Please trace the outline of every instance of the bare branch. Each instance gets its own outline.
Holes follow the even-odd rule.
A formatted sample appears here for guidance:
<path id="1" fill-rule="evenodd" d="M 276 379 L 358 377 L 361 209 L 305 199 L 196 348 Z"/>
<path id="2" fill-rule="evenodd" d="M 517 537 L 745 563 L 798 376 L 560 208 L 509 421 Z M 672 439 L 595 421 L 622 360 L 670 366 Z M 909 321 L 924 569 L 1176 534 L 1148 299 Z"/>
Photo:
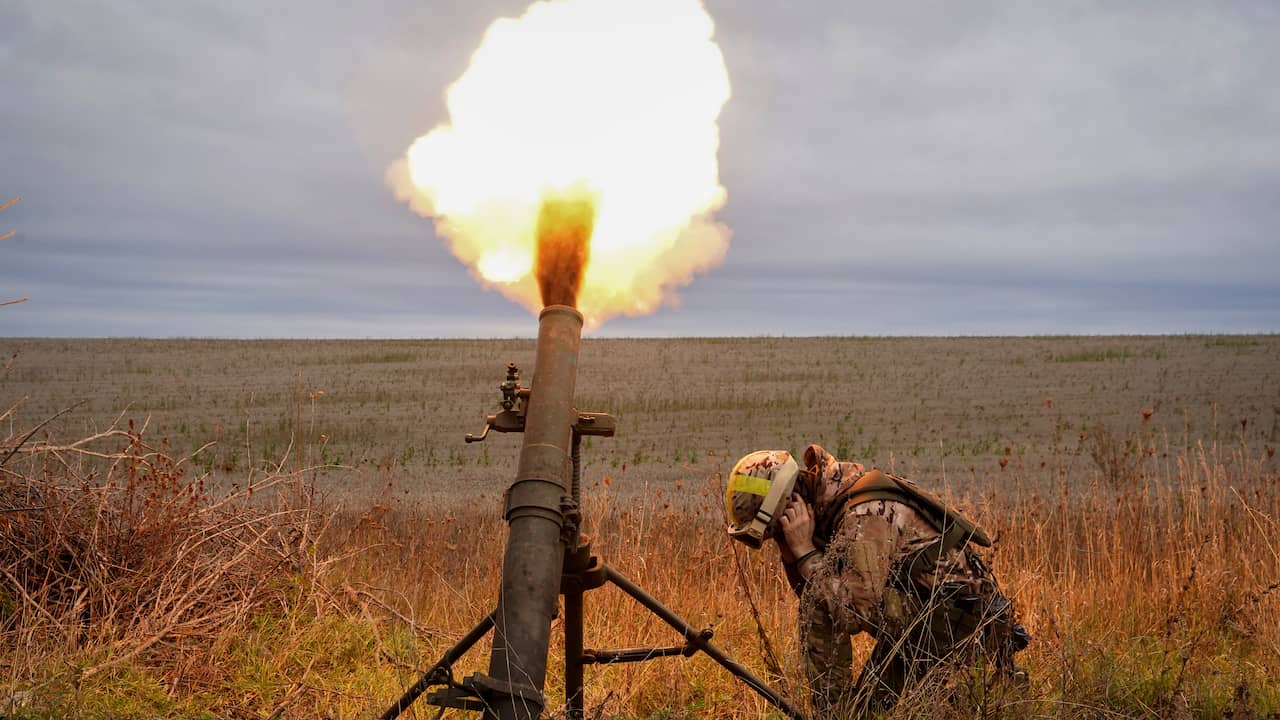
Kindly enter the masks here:
<path id="1" fill-rule="evenodd" d="M 24 396 L 17 401 L 7 410 L 0 414 L 0 422 L 10 417 L 30 396 Z"/>
<path id="2" fill-rule="evenodd" d="M 14 445 L 0 462 L 0 467 L 3 467 L 22 446 L 42 428 L 53 421 L 62 416 L 85 404 L 88 400 L 82 400 L 52 415 L 37 425 L 23 437 L 21 441 Z"/>

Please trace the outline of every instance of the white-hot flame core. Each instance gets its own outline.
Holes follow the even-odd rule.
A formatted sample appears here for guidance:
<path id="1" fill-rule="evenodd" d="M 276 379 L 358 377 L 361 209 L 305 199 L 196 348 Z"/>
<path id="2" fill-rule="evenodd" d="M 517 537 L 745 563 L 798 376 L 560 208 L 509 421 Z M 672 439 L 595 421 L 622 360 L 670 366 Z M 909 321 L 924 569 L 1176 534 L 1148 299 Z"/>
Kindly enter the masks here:
<path id="1" fill-rule="evenodd" d="M 533 275 L 538 211 L 545 195 L 585 191 L 595 200 L 595 225 L 578 305 L 593 328 L 611 316 L 651 313 L 697 273 L 718 263 L 727 249 L 729 231 L 711 217 L 727 198 L 717 174 L 718 115 L 731 94 L 723 58 L 713 39 L 713 22 L 698 0 L 551 0 L 533 3 L 519 19 L 500 18 L 489 27 L 467 70 L 446 92 L 450 121 L 419 137 L 387 173 L 394 193 L 421 214 L 435 219 L 437 231 L 482 281 L 536 312 L 542 305 Z"/>

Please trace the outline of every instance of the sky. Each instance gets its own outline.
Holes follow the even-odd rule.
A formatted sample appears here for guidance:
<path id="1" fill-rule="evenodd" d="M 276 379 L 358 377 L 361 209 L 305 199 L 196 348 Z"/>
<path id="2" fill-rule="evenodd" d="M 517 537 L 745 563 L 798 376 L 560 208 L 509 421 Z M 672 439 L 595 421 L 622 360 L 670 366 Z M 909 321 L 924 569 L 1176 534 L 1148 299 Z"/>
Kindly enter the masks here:
<path id="1" fill-rule="evenodd" d="M 725 259 L 652 316 L 609 320 L 598 336 L 817 335 L 989 335 L 1280 331 L 1280 42 L 1280 2 L 807 2 L 708 0 L 733 92 L 720 117 L 720 177 L 729 197 L 718 217 L 734 233 Z M 31 298 L 0 309 L 0 336 L 285 337 L 504 337 L 536 334 L 530 312 L 480 286 L 437 238 L 431 223 L 395 200 L 383 179 L 387 167 L 416 138 L 447 119 L 443 90 L 464 71 L 487 26 L 499 16 L 520 16 L 528 2 L 497 0 L 246 1 L 10 0 L 0 4 L 0 200 L 20 196 L 23 201 L 0 214 L 0 267 L 0 301 Z"/>

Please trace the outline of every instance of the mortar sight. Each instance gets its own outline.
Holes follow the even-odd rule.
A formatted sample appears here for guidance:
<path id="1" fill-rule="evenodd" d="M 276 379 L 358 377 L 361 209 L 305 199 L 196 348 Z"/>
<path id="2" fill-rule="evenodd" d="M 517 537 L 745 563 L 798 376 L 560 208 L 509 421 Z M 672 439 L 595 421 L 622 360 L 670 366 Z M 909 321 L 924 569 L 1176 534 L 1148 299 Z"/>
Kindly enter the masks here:
<path id="1" fill-rule="evenodd" d="M 502 395 L 500 403 L 503 412 L 485 416 L 485 425 L 479 435 L 468 433 L 465 437 L 465 443 L 479 442 L 486 439 L 490 430 L 506 433 L 513 432 L 523 432 L 525 427 L 526 407 L 531 388 L 519 386 L 520 370 L 514 362 L 508 364 L 506 378 L 498 387 Z"/>
<path id="2" fill-rule="evenodd" d="M 507 373 L 505 381 L 499 387 L 503 397 L 501 404 L 504 410 L 512 410 L 517 400 L 517 393 L 519 389 L 519 377 L 520 373 L 519 369 L 513 361 L 507 365 Z"/>
<path id="3" fill-rule="evenodd" d="M 502 433 L 523 432 L 525 424 L 525 403 L 528 399 L 531 389 L 519 385 L 520 368 L 513 362 L 507 364 L 507 374 L 505 379 L 498 387 L 502 394 L 500 404 L 503 409 L 500 413 L 485 416 L 485 425 L 479 434 L 468 433 L 464 438 L 466 443 L 483 442 L 491 430 Z M 608 413 L 577 412 L 573 430 L 576 435 L 589 436 L 612 437 L 616 432 L 616 420 Z"/>

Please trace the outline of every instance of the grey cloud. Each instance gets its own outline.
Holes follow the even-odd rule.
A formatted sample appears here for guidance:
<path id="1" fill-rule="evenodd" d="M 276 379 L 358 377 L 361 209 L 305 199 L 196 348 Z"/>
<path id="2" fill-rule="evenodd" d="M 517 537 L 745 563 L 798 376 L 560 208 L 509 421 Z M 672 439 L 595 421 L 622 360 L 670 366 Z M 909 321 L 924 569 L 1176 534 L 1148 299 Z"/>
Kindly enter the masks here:
<path id="1" fill-rule="evenodd" d="M 741 123 L 727 123 L 724 153 L 730 192 L 729 220 L 738 233 L 730 257 L 777 265 L 780 244 L 793 262 L 822 262 L 848 268 L 847 283 L 865 282 L 872 267 L 901 279 L 921 266 L 959 271 L 975 262 L 998 269 L 1003 278 L 1039 277 L 1051 271 L 1067 282 L 1054 295 L 1063 312 L 1035 318 L 1049 327 L 1095 328 L 1075 296 L 1126 308 L 1126 292 L 1097 293 L 1088 283 L 1103 277 L 1117 286 L 1154 285 L 1168 298 L 1204 301 L 1246 293 L 1245 284 L 1275 298 L 1280 287 L 1268 268 L 1280 264 L 1280 210 L 1273 199 L 1280 191 L 1280 96 L 1266 91 L 1268 68 L 1280 63 L 1280 49 L 1272 41 L 1280 21 L 1275 5 L 1239 3 L 1228 6 L 1083 3 L 854 3 L 821 15 L 780 11 L 759 24 L 746 15 L 729 19 L 725 50 L 739 94 L 728 116 L 752 115 Z M 1177 320 L 1158 315 L 1156 302 L 1149 327 L 1137 322 L 1130 330 L 1177 327 Z M 1180 293 L 1179 286 L 1205 280 L 1218 284 L 1214 294 Z M 923 309 L 901 321 L 904 328 L 929 326 Z M 1275 327 L 1276 317 L 1261 313 L 1248 326 Z M 1218 306 L 1223 326 L 1240 327 Z M 941 302 L 974 304 L 970 296 Z M 1200 319 L 1185 328 L 1213 327 Z"/>
<path id="2" fill-rule="evenodd" d="M 759 292 L 751 292 L 721 275 L 690 288 L 682 297 L 682 311 L 663 320 L 657 317 L 630 318 L 607 324 L 601 334 L 612 337 L 643 335 L 708 335 L 733 336 L 761 334 L 762 325 L 775 335 L 980 335 L 1043 334 L 1063 331 L 1062 317 L 1070 318 L 1070 333 L 1132 333 L 1137 328 L 1149 333 L 1223 332 L 1272 332 L 1280 301 L 1272 287 L 1214 283 L 1202 283 L 1179 286 L 1130 280 L 1097 280 L 1012 274 L 1001 268 L 972 266 L 944 272 L 911 273 L 871 266 L 849 266 L 782 273 L 775 267 L 751 268 L 755 276 L 777 278 Z"/>
<path id="3" fill-rule="evenodd" d="M 947 2 L 791 4 L 709 1 L 735 93 L 722 117 L 721 173 L 730 197 L 722 216 L 735 233 L 725 265 L 683 290 L 679 307 L 606 325 L 604 334 L 1010 333 L 1280 329 L 1280 203 L 1280 95 L 1270 90 L 1280 58 L 1280 7 L 1272 3 Z M 533 330 L 527 313 L 479 287 L 433 235 L 430 225 L 396 203 L 382 184 L 383 171 L 411 140 L 445 118 L 443 90 L 462 70 L 490 20 L 523 11 L 524 2 L 185 2 L 138 0 L 115 3 L 22 0 L 0 6 L 0 61 L 6 69 L 0 117 L 0 195 L 24 195 L 24 203 L 0 215 L 0 231 L 18 229 L 22 240 L 0 243 L 0 299 L 29 294 L 32 302 L 0 311 L 0 335 L 526 335 Z M 772 278 L 763 297 L 741 293 L 763 275 Z M 874 312 L 848 307 L 870 288 Z"/>

